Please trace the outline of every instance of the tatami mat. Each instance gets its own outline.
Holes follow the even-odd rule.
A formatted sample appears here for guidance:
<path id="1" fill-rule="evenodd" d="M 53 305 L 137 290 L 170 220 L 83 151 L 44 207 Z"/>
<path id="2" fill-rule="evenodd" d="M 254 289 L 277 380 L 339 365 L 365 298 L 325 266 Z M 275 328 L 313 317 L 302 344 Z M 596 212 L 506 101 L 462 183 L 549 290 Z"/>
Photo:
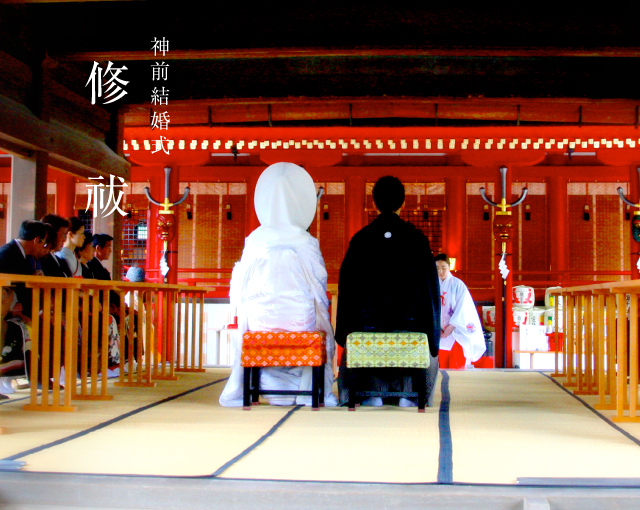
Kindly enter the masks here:
<path id="1" fill-rule="evenodd" d="M 26 392 L 15 394 L 10 402 L 0 404 L 0 424 L 9 431 L 0 437 L 0 458 L 26 462 L 23 471 L 164 476 L 216 476 L 221 478 L 409 483 L 466 483 L 515 484 L 519 478 L 640 478 L 640 440 L 627 435 L 638 437 L 640 424 L 625 424 L 626 434 L 562 388 L 548 376 L 539 372 L 474 370 L 444 372 L 439 379 L 435 405 L 422 415 L 413 408 L 384 407 L 374 408 L 361 407 L 353 413 L 344 408 L 325 408 L 316 412 L 304 407 L 257 406 L 248 412 L 238 408 L 222 408 L 217 402 L 229 370 L 212 368 L 203 374 L 180 374 L 180 381 L 159 381 L 156 388 L 110 388 L 115 400 L 104 402 L 77 401 L 78 413 L 45 413 L 21 411 Z"/>
<path id="2" fill-rule="evenodd" d="M 0 458 L 5 458 L 52 442 L 61 440 L 127 414 L 134 412 L 172 397 L 188 390 L 220 380 L 223 385 L 223 381 L 228 375 L 228 370 L 213 370 L 209 373 L 190 374 L 186 377 L 181 375 L 179 381 L 159 381 L 156 387 L 140 389 L 128 388 L 120 388 L 113 386 L 114 380 L 109 380 L 109 392 L 114 398 L 109 401 L 74 401 L 73 405 L 78 407 L 78 412 L 27 412 L 22 410 L 23 405 L 28 403 L 29 390 L 18 391 L 10 396 L 10 401 L 0 401 L 0 426 L 7 428 L 7 435 L 0 435 Z"/>
<path id="3" fill-rule="evenodd" d="M 459 371 L 451 374 L 451 394 L 450 417 L 453 442 L 453 479 L 459 482 L 490 483 L 515 483 L 520 477 L 540 477 L 544 478 L 565 477 L 640 477 L 640 447 L 591 411 L 578 400 L 563 390 L 547 377 L 537 372 L 516 373 L 512 372 L 490 371 L 480 373 Z"/>
<path id="4" fill-rule="evenodd" d="M 222 477 L 262 479 L 299 480 L 304 472 L 304 479 L 315 480 L 363 481 L 376 482 L 412 482 L 435 481 L 437 476 L 439 444 L 438 423 L 438 407 L 432 408 L 425 414 L 418 414 L 415 409 L 391 407 L 376 408 L 360 407 L 354 413 L 342 408 L 329 408 L 316 412 L 304 407 L 295 413 L 278 429 L 278 433 L 223 473 Z"/>

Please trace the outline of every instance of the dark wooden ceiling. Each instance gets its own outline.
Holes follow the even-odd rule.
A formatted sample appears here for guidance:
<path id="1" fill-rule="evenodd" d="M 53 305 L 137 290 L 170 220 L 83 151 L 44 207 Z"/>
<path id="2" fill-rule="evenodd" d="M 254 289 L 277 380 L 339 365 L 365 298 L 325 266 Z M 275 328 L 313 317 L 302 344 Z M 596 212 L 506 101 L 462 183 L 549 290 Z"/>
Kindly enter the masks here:
<path id="1" fill-rule="evenodd" d="M 423 2 L 420 8 L 415 3 L 382 1 L 328 2 L 162 2 L 144 1 L 34 2 L 1 6 L 2 24 L 0 39 L 5 51 L 21 59 L 37 60 L 47 53 L 57 64 L 57 78 L 78 92 L 88 94 L 81 77 L 88 76 L 93 60 L 111 60 L 125 66 L 131 83 L 122 104 L 141 104 L 149 102 L 150 64 L 154 58 L 150 41 L 163 37 L 170 41 L 168 85 L 172 101 L 230 98 L 341 97 L 512 97 L 535 98 L 561 97 L 638 99 L 637 75 L 640 52 L 640 33 L 636 24 L 640 10 L 639 2 L 600 4 L 591 8 L 583 2 L 536 2 L 523 5 L 512 2 Z"/>

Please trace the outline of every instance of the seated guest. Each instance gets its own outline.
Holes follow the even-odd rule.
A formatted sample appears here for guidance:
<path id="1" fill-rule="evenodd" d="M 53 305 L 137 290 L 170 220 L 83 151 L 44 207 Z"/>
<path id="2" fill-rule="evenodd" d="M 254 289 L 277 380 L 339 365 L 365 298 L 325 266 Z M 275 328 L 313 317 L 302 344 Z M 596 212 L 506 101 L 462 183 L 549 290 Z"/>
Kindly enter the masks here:
<path id="1" fill-rule="evenodd" d="M 66 261 L 69 268 L 71 277 L 82 277 L 82 269 L 75 252 L 76 248 L 81 245 L 85 239 L 85 228 L 83 222 L 77 217 L 71 217 L 69 220 L 70 226 L 61 250 L 55 253 L 58 258 Z"/>
<path id="2" fill-rule="evenodd" d="M 144 343 L 146 339 L 146 320 L 145 309 L 139 310 L 139 291 L 135 291 L 126 293 L 125 300 L 125 304 L 127 308 L 125 319 L 125 326 L 128 332 L 130 326 L 129 321 L 129 313 L 128 308 L 132 306 L 134 310 L 133 319 L 133 348 L 134 358 L 137 363 L 138 341 L 138 312 L 143 313 L 142 322 L 142 330 L 141 341 L 142 339 L 141 353 L 144 354 Z M 144 282 L 146 275 L 144 268 L 135 266 L 131 266 L 127 271 L 125 279 L 131 282 Z M 125 336 L 125 344 L 124 351 L 125 361 L 128 361 L 128 336 Z M 152 323 L 151 328 L 155 329 Z"/>
<path id="3" fill-rule="evenodd" d="M 110 313 L 109 318 L 108 335 L 109 339 L 108 358 L 108 376 L 111 377 L 119 375 L 118 369 L 120 352 L 120 338 L 116 318 Z M 94 238 L 90 232 L 85 233 L 83 242 L 75 248 L 75 255 L 78 259 L 81 270 L 81 277 L 87 279 L 95 279 L 94 274 L 88 266 L 88 263 L 94 258 L 95 250 L 93 243 Z M 83 307 L 85 304 L 91 307 L 91 302 L 88 297 L 86 303 L 83 296 Z M 99 332 L 102 331 L 102 325 L 99 321 Z M 89 323 L 89 328 L 92 328 L 91 317 Z M 94 313 L 90 307 L 90 316 Z M 91 329 L 89 329 L 89 337 L 91 337 Z M 101 339 L 101 332 L 98 337 Z"/>
<path id="4" fill-rule="evenodd" d="M 137 266 L 130 266 L 125 276 L 125 280 L 132 282 L 144 282 L 146 275 L 145 269 Z M 129 292 L 125 297 L 125 304 L 130 307 L 133 304 L 135 310 L 138 311 L 138 292 L 137 291 L 133 292 Z"/>
<path id="5" fill-rule="evenodd" d="M 324 375 L 325 405 L 334 407 L 338 402 L 332 392 L 333 378 L 332 360 L 335 346 L 328 311 L 327 274 L 318 241 L 307 232 L 315 215 L 317 203 L 315 186 L 311 177 L 304 169 L 291 163 L 277 163 L 264 170 L 256 186 L 254 198 L 255 208 L 261 226 L 247 237 L 241 260 L 234 267 L 231 279 L 230 297 L 232 306 L 237 309 L 238 326 L 232 372 L 219 400 L 222 406 L 241 406 L 243 402 L 243 369 L 241 365 L 241 351 L 242 335 L 247 331 L 325 331 L 327 358 Z M 311 391 L 311 367 L 268 367 L 260 371 L 260 388 L 288 391 Z M 311 404 L 311 396 L 265 395 L 271 405 Z"/>
<path id="6" fill-rule="evenodd" d="M 55 244 L 51 246 L 51 253 L 41 258 L 41 264 L 42 270 L 45 276 L 58 277 L 71 277 L 71 271 L 65 259 L 57 257 L 54 253 L 59 252 L 62 248 L 67 237 L 67 233 L 70 227 L 70 222 L 66 219 L 60 216 L 53 214 L 48 214 L 42 218 L 41 222 L 51 225 L 56 233 Z"/>
<path id="7" fill-rule="evenodd" d="M 17 238 L 6 244 L 0 248 L 0 273 L 27 275 L 35 275 L 37 268 L 37 261 L 49 255 L 52 245 L 48 235 L 51 231 L 44 223 L 32 220 L 25 220 L 21 225 Z M 31 290 L 22 285 L 17 285 L 15 289 L 18 301 L 23 307 L 22 313 L 27 317 L 31 318 Z"/>
<path id="8" fill-rule="evenodd" d="M 95 256 L 87 264 L 95 279 L 104 280 L 111 280 L 111 274 L 105 265 L 112 253 L 112 249 L 113 237 L 107 234 L 102 233 L 94 235 L 92 243 L 95 249 Z M 110 312 L 119 323 L 120 315 L 120 300 L 119 296 L 115 291 L 111 291 L 109 307 Z"/>
<path id="9" fill-rule="evenodd" d="M 403 185 L 396 177 L 386 176 L 378 180 L 373 189 L 373 199 L 380 214 L 373 222 L 356 233 L 351 240 L 340 270 L 339 281 L 336 337 L 336 342 L 344 347 L 348 335 L 353 332 L 383 332 L 406 331 L 428 334 L 431 363 L 427 373 L 427 405 L 432 406 L 433 392 L 438 371 L 438 353 L 440 337 L 440 300 L 437 272 L 428 239 L 411 224 L 401 219 L 398 214 L 404 202 L 405 192 Z M 417 391 L 412 385 L 412 377 L 405 375 L 407 370 L 388 368 L 356 368 L 360 389 L 364 391 Z M 338 381 L 340 404 L 345 406 L 349 400 L 349 392 L 345 351 L 340 368 Z M 379 406 L 383 404 L 381 397 L 372 397 L 362 401 L 363 405 Z M 417 400 L 401 398 L 398 405 L 407 407 L 417 405 Z"/>
<path id="10" fill-rule="evenodd" d="M 12 379 L 29 377 L 31 349 L 30 329 L 31 319 L 22 314 L 22 306 L 17 300 L 15 293 L 11 288 L 2 287 L 2 312 L 9 312 L 1 319 L 0 362 L 0 400 L 4 395 L 16 392 L 11 383 Z"/>
<path id="11" fill-rule="evenodd" d="M 26 288 L 23 284 L 15 285 L 13 290 L 7 288 L 3 289 L 2 302 L 2 312 L 8 312 L 5 316 L 0 318 L 2 325 L 0 339 L 0 375 L 20 375 L 25 376 L 30 364 L 30 344 L 27 326 L 31 321 L 32 309 L 32 290 Z M 36 275 L 36 262 L 42 257 L 49 254 L 50 248 L 47 238 L 50 230 L 44 223 L 26 219 L 20 226 L 18 237 L 0 248 L 0 273 L 24 275 Z M 2 393 L 12 392 L 9 385 L 4 380 Z"/>
<path id="12" fill-rule="evenodd" d="M 86 279 L 95 279 L 92 270 L 88 266 L 88 262 L 94 258 L 95 252 L 95 248 L 92 243 L 93 237 L 90 232 L 85 232 L 85 238 L 81 245 L 77 246 L 75 249 L 75 254 L 78 259 L 80 265 L 82 277 Z"/>
<path id="13" fill-rule="evenodd" d="M 94 235 L 93 238 L 92 243 L 95 249 L 95 257 L 89 261 L 87 265 L 91 269 L 95 279 L 104 280 L 112 280 L 109 270 L 104 265 L 109 258 L 112 252 L 112 247 L 113 237 L 104 233 Z"/>

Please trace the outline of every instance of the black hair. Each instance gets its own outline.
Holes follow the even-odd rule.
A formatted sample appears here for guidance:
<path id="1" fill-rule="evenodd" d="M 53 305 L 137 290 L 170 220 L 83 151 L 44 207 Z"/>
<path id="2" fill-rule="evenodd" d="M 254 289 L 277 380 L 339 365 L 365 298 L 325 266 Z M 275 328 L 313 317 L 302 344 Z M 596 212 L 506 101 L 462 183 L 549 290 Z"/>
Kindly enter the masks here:
<path id="1" fill-rule="evenodd" d="M 442 261 L 446 262 L 449 267 L 450 265 L 450 260 L 446 253 L 440 253 L 439 254 L 435 256 L 434 261 Z"/>
<path id="2" fill-rule="evenodd" d="M 47 214 L 40 220 L 44 223 L 50 224 L 54 229 L 57 233 L 61 228 L 68 228 L 72 225 L 67 219 L 61 216 L 53 214 Z"/>
<path id="3" fill-rule="evenodd" d="M 51 224 L 45 223 L 44 222 L 45 229 L 46 227 L 46 232 L 45 243 L 49 245 L 50 247 L 54 248 L 57 242 L 57 231 Z"/>
<path id="4" fill-rule="evenodd" d="M 45 240 L 47 236 L 47 229 L 46 225 L 42 222 L 34 220 L 26 220 L 22 222 L 19 230 L 18 237 L 21 240 L 30 241 L 39 238 Z"/>
<path id="5" fill-rule="evenodd" d="M 381 213 L 394 212 L 401 208 L 405 199 L 405 190 L 403 185 L 398 178 L 391 176 L 384 176 L 377 181 L 373 189 L 373 196 L 374 202 L 377 208 Z"/>
<path id="6" fill-rule="evenodd" d="M 75 250 L 76 255 L 77 255 L 82 251 L 90 244 L 92 243 L 93 239 L 91 232 L 85 231 L 85 238 L 82 244 L 76 247 Z"/>
<path id="7" fill-rule="evenodd" d="M 69 220 L 70 226 L 68 231 L 74 234 L 77 233 L 84 224 L 80 218 L 76 217 L 70 217 Z"/>
<path id="8" fill-rule="evenodd" d="M 93 238 L 92 243 L 94 247 L 98 247 L 99 246 L 103 250 L 105 246 L 108 241 L 113 241 L 113 237 L 107 234 L 101 233 L 103 234 L 97 234 L 93 236 Z"/>

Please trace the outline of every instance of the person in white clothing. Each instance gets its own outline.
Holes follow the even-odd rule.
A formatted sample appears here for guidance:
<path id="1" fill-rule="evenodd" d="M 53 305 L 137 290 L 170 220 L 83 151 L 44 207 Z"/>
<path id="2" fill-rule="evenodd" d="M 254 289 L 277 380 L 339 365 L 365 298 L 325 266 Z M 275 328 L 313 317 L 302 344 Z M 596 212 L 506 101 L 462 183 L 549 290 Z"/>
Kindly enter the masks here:
<path id="1" fill-rule="evenodd" d="M 450 261 L 446 254 L 440 253 L 435 258 L 437 270 L 440 281 L 441 309 L 441 333 L 439 357 L 440 368 L 463 368 L 469 364 L 481 358 L 486 349 L 486 346 L 479 317 L 469 290 L 463 282 L 450 273 Z"/>
<path id="2" fill-rule="evenodd" d="M 232 308 L 237 310 L 238 329 L 232 348 L 233 368 L 229 379 L 220 397 L 220 404 L 224 406 L 243 406 L 243 369 L 240 364 L 242 335 L 247 331 L 324 331 L 326 335 L 327 362 L 324 375 L 325 406 L 337 406 L 337 399 L 332 392 L 334 378 L 331 360 L 335 350 L 335 340 L 328 312 L 327 273 L 317 239 L 311 236 L 307 231 L 315 215 L 317 202 L 315 185 L 310 175 L 302 168 L 294 164 L 282 162 L 269 166 L 261 175 L 255 188 L 254 205 L 261 226 L 247 237 L 241 259 L 233 269 L 230 286 L 230 300 Z M 311 367 L 270 367 L 260 370 L 260 389 L 309 391 L 311 387 Z M 311 405 L 311 396 L 265 395 L 271 405 Z"/>
<path id="3" fill-rule="evenodd" d="M 71 277 L 82 277 L 82 266 L 75 253 L 76 248 L 83 245 L 85 238 L 85 228 L 83 222 L 77 217 L 70 217 L 69 221 L 71 225 L 67 233 L 63 246 L 60 251 L 56 252 L 55 255 L 60 258 L 64 259 L 67 263 L 71 272 Z"/>

